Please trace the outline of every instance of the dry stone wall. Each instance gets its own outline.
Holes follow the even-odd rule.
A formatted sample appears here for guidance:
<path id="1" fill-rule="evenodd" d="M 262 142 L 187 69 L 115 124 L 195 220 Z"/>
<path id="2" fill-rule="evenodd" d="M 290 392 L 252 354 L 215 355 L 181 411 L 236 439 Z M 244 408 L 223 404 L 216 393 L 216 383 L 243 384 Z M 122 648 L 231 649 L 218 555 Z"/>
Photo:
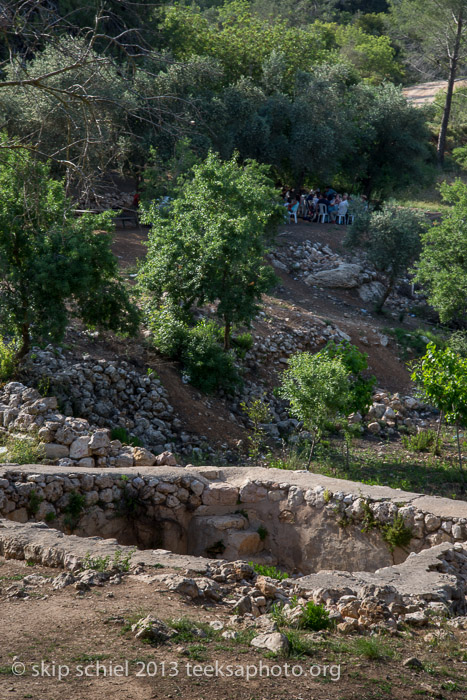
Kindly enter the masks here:
<path id="1" fill-rule="evenodd" d="M 214 468 L 183 469 L 162 467 L 102 470 L 43 467 L 4 467 L 0 472 L 0 515 L 18 522 L 41 520 L 55 527 L 85 536 L 92 535 L 115 537 L 124 544 L 134 543 L 142 547 L 158 545 L 179 553 L 218 558 L 257 558 L 303 574 L 328 568 L 352 571 L 356 567 L 369 571 L 404 561 L 410 552 L 417 552 L 444 543 L 462 543 L 467 540 L 467 504 L 375 487 L 358 486 L 353 483 L 309 474 L 289 475 L 277 470 L 226 468 L 221 471 Z M 408 529 L 411 537 L 402 546 L 391 546 L 386 533 L 395 523 Z"/>

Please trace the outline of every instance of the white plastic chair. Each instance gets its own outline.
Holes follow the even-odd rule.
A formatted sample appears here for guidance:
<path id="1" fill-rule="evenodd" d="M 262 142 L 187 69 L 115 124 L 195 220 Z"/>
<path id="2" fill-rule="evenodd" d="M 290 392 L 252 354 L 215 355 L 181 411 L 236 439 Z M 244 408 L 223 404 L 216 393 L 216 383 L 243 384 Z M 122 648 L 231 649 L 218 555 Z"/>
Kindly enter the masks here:
<path id="1" fill-rule="evenodd" d="M 339 224 L 345 224 L 346 216 L 345 214 L 337 214 L 336 219 L 336 223 Z"/>
<path id="2" fill-rule="evenodd" d="M 297 202 L 292 208 L 289 213 L 289 221 L 290 223 L 290 219 L 294 219 L 296 224 L 298 223 L 297 218 L 297 212 L 299 207 L 299 203 Z"/>
<path id="3" fill-rule="evenodd" d="M 324 223 L 329 222 L 329 215 L 327 210 L 327 206 L 322 203 L 318 205 L 318 222 L 320 223 Z"/>
<path id="4" fill-rule="evenodd" d="M 354 220 L 354 215 L 350 214 L 347 214 L 347 222 L 349 225 L 353 224 Z"/>

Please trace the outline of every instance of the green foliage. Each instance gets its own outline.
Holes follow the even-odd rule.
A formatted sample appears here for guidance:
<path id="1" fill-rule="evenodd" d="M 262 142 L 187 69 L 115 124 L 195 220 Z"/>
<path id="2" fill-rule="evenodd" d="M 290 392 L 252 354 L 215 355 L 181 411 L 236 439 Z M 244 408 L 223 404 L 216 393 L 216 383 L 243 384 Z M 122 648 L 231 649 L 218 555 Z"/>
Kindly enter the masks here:
<path id="1" fill-rule="evenodd" d="M 437 311 L 442 322 L 457 320 L 464 323 L 467 311 L 467 260 L 465 253 L 467 242 L 467 185 L 458 180 L 452 185 L 444 184 L 439 187 L 444 201 L 452 205 L 440 222 L 436 222 L 422 235 L 422 250 L 416 270 L 416 281 L 422 284 L 427 293 L 429 302 Z"/>
<path id="2" fill-rule="evenodd" d="M 163 305 L 158 309 L 152 309 L 149 318 L 149 325 L 153 335 L 155 345 L 161 353 L 181 363 L 186 377 L 195 386 L 206 393 L 212 393 L 220 388 L 230 392 L 240 383 L 240 377 L 234 363 L 234 358 L 231 352 L 224 352 L 219 342 L 220 334 L 219 326 L 212 320 L 202 320 L 193 326 L 189 325 L 190 315 L 183 312 L 180 308 L 169 303 Z"/>
<path id="3" fill-rule="evenodd" d="M 432 342 L 441 347 L 445 347 L 446 343 L 443 336 L 438 332 L 424 328 L 419 328 L 409 331 L 402 328 L 383 328 L 384 333 L 395 338 L 402 356 L 405 360 L 414 355 L 420 357 L 425 353 L 428 342 Z"/>
<path id="4" fill-rule="evenodd" d="M 418 432 L 414 435 L 402 436 L 402 442 L 405 448 L 413 452 L 432 452 L 436 445 L 436 431 L 429 429 Z"/>
<path id="5" fill-rule="evenodd" d="M 5 445 L 7 449 L 8 460 L 14 463 L 20 464 L 36 464 L 42 462 L 45 458 L 45 449 L 43 444 L 35 437 L 28 436 L 18 437 L 10 435 L 6 438 Z"/>
<path id="6" fill-rule="evenodd" d="M 463 358 L 467 358 L 467 331 L 455 331 L 450 337 L 448 343 L 449 346 L 455 353 Z"/>
<path id="7" fill-rule="evenodd" d="M 64 519 L 65 525 L 71 529 L 69 530 L 74 530 L 78 523 L 80 517 L 84 510 L 86 502 L 86 497 L 76 491 L 70 491 L 68 505 L 64 509 L 65 518 Z"/>
<path id="8" fill-rule="evenodd" d="M 111 440 L 118 440 L 124 445 L 130 445 L 134 447 L 142 446 L 141 440 L 137 436 L 131 435 L 123 426 L 118 426 L 111 429 L 111 435 L 110 433 Z"/>
<path id="9" fill-rule="evenodd" d="M 135 332 L 137 325 L 137 313 L 118 277 L 116 257 L 110 251 L 110 236 L 106 232 L 111 228 L 112 214 L 74 216 L 65 197 L 63 185 L 50 179 L 48 166 L 37 161 L 26 151 L 21 150 L 2 150 L 0 168 L 0 327 L 19 336 L 21 340 L 20 354 L 27 352 L 31 338 L 56 341 L 62 338 L 70 315 L 80 317 L 87 325 L 125 332 Z"/>
<path id="10" fill-rule="evenodd" d="M 364 657 L 367 659 L 377 661 L 386 659 L 393 656 L 393 652 L 383 641 L 376 637 L 359 637 L 353 641 L 353 649 L 355 653 Z"/>
<path id="11" fill-rule="evenodd" d="M 331 621 L 329 618 L 329 613 L 323 604 L 316 604 L 312 601 L 308 601 L 303 607 L 303 612 L 299 619 L 298 624 L 299 628 L 316 631 L 327 629 L 331 627 Z"/>
<path id="12" fill-rule="evenodd" d="M 283 216 L 283 209 L 277 202 L 277 197 L 272 181 L 267 177 L 265 168 L 251 161 L 242 166 L 238 165 L 235 158 L 223 163 L 217 155 L 210 153 L 205 161 L 193 168 L 193 180 L 182 187 L 180 194 L 171 206 L 165 217 L 153 203 L 147 210 L 143 219 L 152 226 L 149 236 L 147 257 L 139 272 L 139 285 L 143 292 L 152 297 L 148 306 L 157 309 L 164 291 L 172 304 L 181 305 L 186 313 L 193 305 L 202 306 L 208 302 L 217 303 L 216 313 L 225 326 L 224 347 L 229 348 L 232 324 L 249 324 L 258 311 L 262 294 L 270 289 L 275 280 L 273 271 L 263 260 L 270 235 Z"/>
<path id="13" fill-rule="evenodd" d="M 403 547 L 409 545 L 410 542 L 413 536 L 412 530 L 405 525 L 402 515 L 397 515 L 394 519 L 392 523 L 383 525 L 381 529 L 383 538 L 392 552 L 397 547 Z"/>
<path id="14" fill-rule="evenodd" d="M 16 366 L 15 358 L 17 351 L 17 344 L 13 341 L 7 341 L 0 337 L 0 385 L 11 380 L 14 374 Z"/>
<path id="15" fill-rule="evenodd" d="M 56 513 L 52 511 L 48 511 L 50 512 L 47 512 L 44 519 L 45 519 L 45 522 L 50 523 L 55 521 L 57 517 Z"/>
<path id="16" fill-rule="evenodd" d="M 376 385 L 376 379 L 373 375 L 369 377 L 365 378 L 363 374 L 368 368 L 368 355 L 362 352 L 348 341 L 342 341 L 337 344 L 331 341 L 325 346 L 324 351 L 332 358 L 339 358 L 347 369 L 350 394 L 349 399 L 349 409 L 353 411 L 360 411 L 361 415 L 365 415 L 371 403 L 373 390 Z"/>
<path id="17" fill-rule="evenodd" d="M 253 432 L 248 437 L 250 445 L 249 455 L 254 460 L 258 460 L 265 438 L 265 432 L 261 425 L 271 420 L 271 414 L 269 406 L 265 401 L 264 397 L 252 400 L 248 405 L 244 401 L 239 405 L 247 415 L 253 426 Z"/>
<path id="18" fill-rule="evenodd" d="M 259 536 L 261 541 L 264 541 L 268 535 L 269 534 L 267 528 L 262 525 L 260 525 L 257 530 Z"/>
<path id="19" fill-rule="evenodd" d="M 251 333 L 245 333 L 232 337 L 233 348 L 236 354 L 240 359 L 244 359 L 246 354 L 253 346 L 254 341 Z"/>
<path id="20" fill-rule="evenodd" d="M 87 552 L 83 560 L 81 569 L 86 570 L 90 569 L 101 572 L 111 570 L 123 572 L 129 572 L 132 556 L 135 551 L 135 547 L 124 555 L 122 549 L 117 549 L 112 559 L 110 555 L 93 557 L 90 552 Z"/>
<path id="21" fill-rule="evenodd" d="M 314 656 L 315 651 L 313 643 L 296 630 L 287 630 L 286 635 L 289 642 L 289 649 L 288 656 L 294 658 L 301 659 L 305 657 L 310 657 Z"/>
<path id="22" fill-rule="evenodd" d="M 299 420 L 303 422 L 305 428 L 313 433 L 313 442 L 310 454 L 311 461 L 315 442 L 320 437 L 327 422 L 336 418 L 338 414 L 344 412 L 349 405 L 350 391 L 348 380 L 348 371 L 340 357 L 331 357 L 325 352 L 320 352 L 314 355 L 307 352 L 294 354 L 289 360 L 289 368 L 283 372 L 279 393 L 282 397 L 290 402 L 290 412 Z"/>
<path id="23" fill-rule="evenodd" d="M 378 309 L 382 308 L 387 298 L 393 289 L 398 279 L 406 273 L 410 265 L 414 263 L 421 250 L 421 237 L 428 227 L 428 220 L 419 212 L 389 204 L 385 204 L 381 210 L 372 212 L 370 217 L 365 219 L 366 223 L 366 230 L 359 230 L 360 234 L 358 240 L 352 235 L 346 243 L 353 246 L 358 245 L 365 247 L 369 260 L 385 275 L 387 280 L 386 287 L 382 297 L 377 304 Z"/>
<path id="24" fill-rule="evenodd" d="M 265 576 L 278 580 L 284 580 L 289 578 L 289 574 L 278 569 L 274 566 L 270 565 L 265 565 L 253 562 L 249 562 L 249 564 L 254 570 L 258 575 Z"/>
<path id="25" fill-rule="evenodd" d="M 448 347 L 444 349 L 437 348 L 434 343 L 428 343 L 426 354 L 417 362 L 413 363 L 411 377 L 420 389 L 426 401 L 430 403 L 443 413 L 447 422 L 462 425 L 467 425 L 467 359 L 461 357 Z"/>
<path id="26" fill-rule="evenodd" d="M 181 354 L 181 361 L 191 384 L 206 393 L 212 393 L 219 389 L 223 389 L 231 393 L 241 381 L 234 363 L 234 358 L 231 352 L 225 352 L 219 342 L 219 328 L 215 322 L 202 320 L 188 331 L 186 343 Z"/>
<path id="27" fill-rule="evenodd" d="M 43 500 L 43 497 L 38 495 L 35 489 L 32 489 L 30 493 L 27 506 L 27 510 L 30 515 L 36 515 L 39 509 L 40 504 Z"/>

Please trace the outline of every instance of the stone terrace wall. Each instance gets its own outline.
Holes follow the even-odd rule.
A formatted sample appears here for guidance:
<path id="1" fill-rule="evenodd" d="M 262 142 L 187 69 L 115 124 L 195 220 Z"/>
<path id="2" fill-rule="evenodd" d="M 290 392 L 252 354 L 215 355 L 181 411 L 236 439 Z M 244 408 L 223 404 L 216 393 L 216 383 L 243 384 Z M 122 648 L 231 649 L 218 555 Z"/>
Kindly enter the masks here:
<path id="1" fill-rule="evenodd" d="M 273 563 L 292 571 L 307 573 L 323 569 L 358 570 L 370 571 L 404 561 L 410 552 L 417 552 L 444 543 L 461 543 L 467 540 L 467 503 L 447 499 L 426 497 L 381 487 L 373 487 L 306 473 L 292 473 L 279 470 L 228 468 L 152 468 L 99 470 L 28 466 L 22 467 L 5 467 L 0 470 L 0 516 L 19 522 L 41 520 L 56 528 L 84 536 L 97 535 L 116 538 L 121 544 L 136 544 L 140 547 L 162 547 L 177 553 L 228 559 L 247 558 Z M 392 551 L 383 539 L 381 527 L 391 524 L 398 515 L 412 532 L 410 545 Z"/>

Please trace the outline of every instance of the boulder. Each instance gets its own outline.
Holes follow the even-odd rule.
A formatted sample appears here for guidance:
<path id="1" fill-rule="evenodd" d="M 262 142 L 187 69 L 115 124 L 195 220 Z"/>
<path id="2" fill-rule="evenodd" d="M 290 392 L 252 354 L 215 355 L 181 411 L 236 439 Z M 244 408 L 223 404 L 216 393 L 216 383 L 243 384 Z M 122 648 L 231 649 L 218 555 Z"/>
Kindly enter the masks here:
<path id="1" fill-rule="evenodd" d="M 153 466 L 156 462 L 156 456 L 148 450 L 142 447 L 136 447 L 133 453 L 135 466 Z"/>
<path id="2" fill-rule="evenodd" d="M 177 466 L 177 462 L 175 457 L 170 451 L 165 451 L 158 455 L 155 459 L 155 466 Z"/>
<path id="3" fill-rule="evenodd" d="M 272 652 L 277 654 L 282 653 L 287 653 L 289 648 L 289 643 L 287 637 L 279 632 L 274 632 L 272 633 L 264 633 L 259 635 L 251 640 L 251 646 L 261 649 L 267 649 Z"/>
<path id="4" fill-rule="evenodd" d="M 354 288 L 359 286 L 360 277 L 362 269 L 359 265 L 347 263 L 341 263 L 337 268 L 321 271 L 309 276 L 304 280 L 307 285 L 316 285 L 333 288 Z"/>
<path id="5" fill-rule="evenodd" d="M 359 288 L 358 293 L 361 299 L 365 302 L 370 303 L 379 301 L 382 297 L 384 293 L 385 289 L 381 283 L 377 281 L 373 281 L 368 283 L 364 284 Z"/>
<path id="6" fill-rule="evenodd" d="M 141 619 L 130 628 L 135 634 L 135 638 L 138 639 L 147 640 L 153 643 L 160 644 L 165 643 L 176 633 L 168 627 L 161 619 L 150 616 Z"/>

